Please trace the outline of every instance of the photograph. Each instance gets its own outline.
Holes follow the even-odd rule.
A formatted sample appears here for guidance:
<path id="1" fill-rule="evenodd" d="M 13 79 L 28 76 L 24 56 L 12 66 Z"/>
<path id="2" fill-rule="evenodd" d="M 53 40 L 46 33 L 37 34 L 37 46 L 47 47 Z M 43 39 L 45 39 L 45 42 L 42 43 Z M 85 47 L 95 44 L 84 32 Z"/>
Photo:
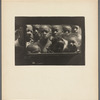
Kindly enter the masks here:
<path id="1" fill-rule="evenodd" d="M 85 65 L 85 18 L 83 17 L 58 17 L 60 16 L 54 17 L 17 17 L 16 15 L 15 20 L 15 65 Z"/>
<path id="2" fill-rule="evenodd" d="M 90 0 L 86 1 L 82 0 L 27 0 L 3 0 L 2 3 L 2 17 L 1 15 L 2 21 L 1 20 L 2 28 L 1 26 L 2 34 L 1 39 L 2 47 L 2 51 L 1 55 L 2 59 L 2 99 L 5 100 L 98 100 L 98 41 L 98 0 Z"/>

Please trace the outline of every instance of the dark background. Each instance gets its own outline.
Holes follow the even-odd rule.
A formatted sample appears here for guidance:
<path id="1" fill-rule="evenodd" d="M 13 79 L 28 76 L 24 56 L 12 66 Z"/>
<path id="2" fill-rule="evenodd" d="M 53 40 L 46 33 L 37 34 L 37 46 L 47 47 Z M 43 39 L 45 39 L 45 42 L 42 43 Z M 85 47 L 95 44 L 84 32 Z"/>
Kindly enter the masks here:
<path id="1" fill-rule="evenodd" d="M 83 30 L 81 31 L 84 31 L 84 19 L 86 18 L 82 17 L 15 17 L 15 29 L 19 27 L 20 26 L 22 26 L 26 24 L 48 24 L 52 25 L 59 24 L 69 24 L 72 25 L 70 24 L 74 25 L 72 24 L 79 25 L 81 27 L 82 27 Z"/>

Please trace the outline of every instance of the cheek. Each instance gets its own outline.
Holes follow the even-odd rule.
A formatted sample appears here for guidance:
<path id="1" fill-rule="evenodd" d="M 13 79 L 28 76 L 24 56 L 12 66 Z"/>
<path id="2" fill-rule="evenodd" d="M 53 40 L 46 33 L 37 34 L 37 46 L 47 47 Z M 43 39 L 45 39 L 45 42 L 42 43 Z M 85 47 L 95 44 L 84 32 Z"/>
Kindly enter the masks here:
<path id="1" fill-rule="evenodd" d="M 50 35 L 50 33 L 47 33 L 46 36 L 49 37 Z"/>
<path id="2" fill-rule="evenodd" d="M 38 32 L 33 34 L 36 36 L 38 36 L 36 35 L 40 36 L 40 33 Z"/>
<path id="3" fill-rule="evenodd" d="M 80 27 L 79 29 L 78 27 L 75 31 L 76 33 L 80 33 L 81 31 Z"/>
<path id="4" fill-rule="evenodd" d="M 60 30 L 59 29 L 58 34 L 61 34 L 62 32 L 62 30 Z"/>
<path id="5" fill-rule="evenodd" d="M 77 48 L 78 46 L 78 42 L 75 42 L 74 44 Z"/>
<path id="6" fill-rule="evenodd" d="M 31 33 L 27 33 L 26 35 L 33 38 L 33 33 L 29 32 Z"/>
<path id="7" fill-rule="evenodd" d="M 75 38 L 73 41 L 74 41 L 74 44 L 77 48 L 79 46 L 78 42 Z"/>
<path id="8" fill-rule="evenodd" d="M 33 33 L 37 33 L 38 35 L 39 31 L 38 30 Z"/>
<path id="9" fill-rule="evenodd" d="M 75 33 L 79 32 L 79 29 L 78 29 L 74 31 L 77 32 Z"/>
<path id="10" fill-rule="evenodd" d="M 62 36 L 64 39 L 68 39 L 68 37 L 69 35 L 65 33 L 63 33 Z"/>
<path id="11" fill-rule="evenodd" d="M 61 36 L 62 34 L 63 33 L 59 32 L 55 35 L 57 36 Z"/>
<path id="12" fill-rule="evenodd" d="M 67 36 L 71 34 L 70 32 L 69 32 L 63 33 Z"/>

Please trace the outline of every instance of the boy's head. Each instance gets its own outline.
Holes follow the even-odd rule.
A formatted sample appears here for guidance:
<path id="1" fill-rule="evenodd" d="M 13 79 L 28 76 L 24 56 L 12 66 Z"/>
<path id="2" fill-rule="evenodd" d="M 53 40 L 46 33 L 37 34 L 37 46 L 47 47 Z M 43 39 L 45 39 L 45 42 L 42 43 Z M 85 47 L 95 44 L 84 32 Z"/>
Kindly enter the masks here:
<path id="1" fill-rule="evenodd" d="M 32 38 L 33 40 L 33 29 L 32 25 L 26 25 L 26 41 L 29 42 Z"/>
<path id="2" fill-rule="evenodd" d="M 39 40 L 41 35 L 40 34 L 40 25 L 36 24 L 37 25 L 33 25 L 33 33 L 34 39 L 35 41 Z"/>
<path id="3" fill-rule="evenodd" d="M 79 50 L 79 49 L 81 46 L 80 42 L 76 36 L 72 36 L 71 38 L 70 36 L 68 43 L 68 47 L 70 51 L 74 52 L 78 50 Z"/>
<path id="4" fill-rule="evenodd" d="M 81 33 L 81 28 L 77 25 L 73 25 L 72 28 L 72 33 L 80 33 L 81 35 L 80 31 Z"/>
<path id="5" fill-rule="evenodd" d="M 28 51 L 32 53 L 40 53 L 41 51 L 40 47 L 39 46 L 34 44 L 31 44 L 27 46 L 27 51 Z"/>
<path id="6" fill-rule="evenodd" d="M 69 25 L 64 25 L 62 26 L 63 32 L 63 33 L 62 37 L 67 40 L 70 35 L 71 35 L 72 31 L 72 27 Z"/>
<path id="7" fill-rule="evenodd" d="M 62 35 L 62 26 L 60 25 L 53 25 L 52 28 L 52 34 L 54 37 L 58 37 Z"/>
<path id="8" fill-rule="evenodd" d="M 50 50 L 57 53 L 60 52 L 62 52 L 64 47 L 64 45 L 65 43 L 61 37 L 56 37 L 52 39 L 52 43 L 50 47 Z"/>
<path id="9" fill-rule="evenodd" d="M 46 39 L 48 39 L 51 35 L 51 26 L 49 25 L 41 25 L 40 28 L 41 38 Z"/>

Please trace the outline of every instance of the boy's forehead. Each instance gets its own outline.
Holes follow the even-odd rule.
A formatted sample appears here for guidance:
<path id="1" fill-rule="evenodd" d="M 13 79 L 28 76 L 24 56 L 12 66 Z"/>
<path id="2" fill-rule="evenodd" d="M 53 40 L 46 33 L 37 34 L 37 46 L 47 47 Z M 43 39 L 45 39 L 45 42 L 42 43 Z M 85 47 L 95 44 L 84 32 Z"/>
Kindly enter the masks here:
<path id="1" fill-rule="evenodd" d="M 50 27 L 46 25 L 42 25 L 41 28 L 43 30 L 49 30 L 50 28 Z"/>
<path id="2" fill-rule="evenodd" d="M 26 29 L 28 30 L 32 30 L 33 29 L 32 25 L 26 25 Z"/>
<path id="3" fill-rule="evenodd" d="M 53 25 L 52 28 L 55 29 L 62 29 L 62 26 L 60 25 Z"/>
<path id="4" fill-rule="evenodd" d="M 71 29 L 71 26 L 70 25 L 66 25 L 62 27 L 65 29 Z"/>
<path id="5" fill-rule="evenodd" d="M 79 26 L 77 25 L 73 25 L 73 28 L 79 28 Z"/>
<path id="6" fill-rule="evenodd" d="M 32 28 L 32 25 L 26 25 L 27 28 Z"/>
<path id="7" fill-rule="evenodd" d="M 33 25 L 33 28 L 40 28 L 40 25 Z"/>

